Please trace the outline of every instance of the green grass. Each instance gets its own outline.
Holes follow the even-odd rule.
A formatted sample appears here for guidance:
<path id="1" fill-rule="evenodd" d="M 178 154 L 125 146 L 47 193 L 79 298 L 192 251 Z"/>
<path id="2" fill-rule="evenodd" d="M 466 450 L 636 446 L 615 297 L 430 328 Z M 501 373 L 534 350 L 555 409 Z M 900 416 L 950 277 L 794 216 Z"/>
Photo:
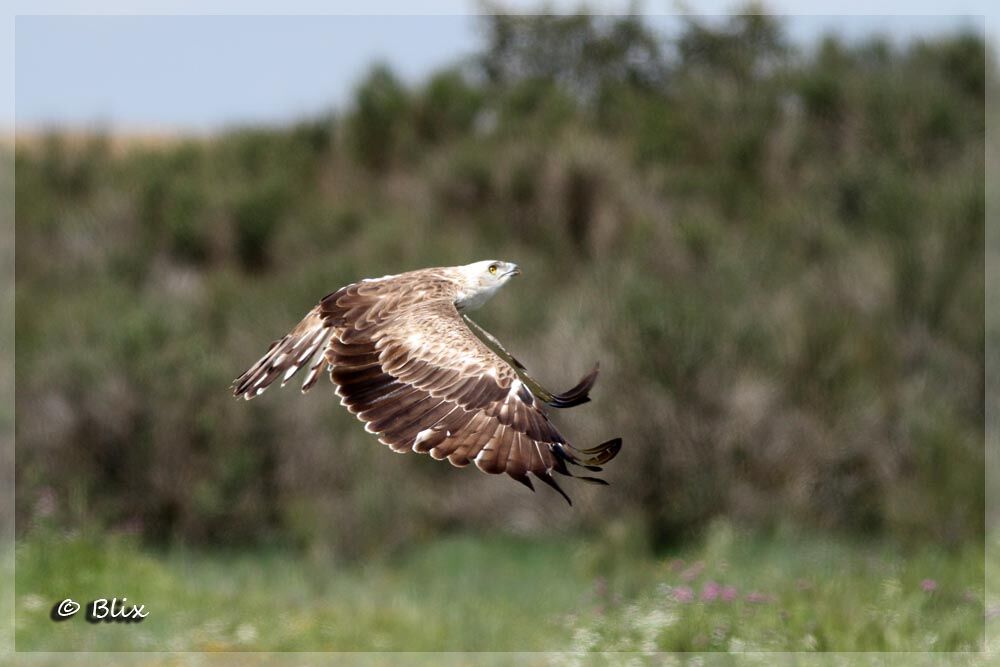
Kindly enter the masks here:
<path id="1" fill-rule="evenodd" d="M 903 555 L 885 545 L 861 544 L 827 538 L 804 541 L 785 536 L 746 538 L 722 523 L 713 527 L 705 544 L 687 556 L 658 564 L 654 578 L 659 583 L 633 598 L 617 600 L 607 593 L 594 599 L 593 606 L 579 615 L 572 645 L 579 650 L 647 651 L 980 651 L 983 629 L 983 551 L 970 545 L 957 553 L 926 548 Z"/>
<path id="2" fill-rule="evenodd" d="M 975 547 L 953 553 L 926 548 L 903 556 L 884 545 L 864 545 L 827 539 L 764 538 L 742 535 L 724 524 L 716 526 L 702 543 L 658 559 L 626 550 L 619 539 L 536 541 L 458 536 L 422 545 L 390 559 L 349 566 L 289 552 L 152 552 L 119 534 L 98 538 L 36 531 L 18 543 L 16 553 L 16 641 L 18 650 L 167 650 L 174 651 L 293 650 L 348 651 L 381 650 L 613 650 L 646 651 L 831 650 L 835 651 L 978 650 L 983 632 L 982 553 Z M 144 604 L 151 615 L 140 624 L 88 624 L 81 614 L 58 624 L 48 618 L 53 603 L 68 596 L 80 602 L 119 595 Z M 703 601 L 700 597 L 708 582 L 735 587 L 735 600 Z M 937 589 L 926 592 L 920 582 L 933 579 Z M 747 599 L 755 591 L 764 601 Z M 695 599 L 685 602 L 688 588 Z"/>
<path id="3" fill-rule="evenodd" d="M 509 650 L 525 645 L 537 648 L 558 648 L 568 640 L 558 615 L 574 607 L 585 579 L 566 570 L 565 558 L 572 548 L 554 543 L 537 545 L 511 540 L 483 542 L 463 537 L 433 543 L 399 559 L 344 567 L 282 552 L 150 554 L 121 536 L 100 540 L 48 537 L 21 542 L 17 549 L 17 649 L 98 650 L 312 650 L 335 651 L 378 650 Z M 52 604 L 69 595 L 79 602 L 117 595 L 144 603 L 151 615 L 140 624 L 89 625 L 79 616 L 58 624 L 48 619 Z"/>

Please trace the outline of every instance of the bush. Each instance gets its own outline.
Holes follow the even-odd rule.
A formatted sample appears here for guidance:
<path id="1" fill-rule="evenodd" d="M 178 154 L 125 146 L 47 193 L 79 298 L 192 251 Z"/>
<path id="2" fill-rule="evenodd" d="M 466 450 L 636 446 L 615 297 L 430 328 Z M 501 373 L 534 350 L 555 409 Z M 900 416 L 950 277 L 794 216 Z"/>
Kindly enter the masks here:
<path id="1" fill-rule="evenodd" d="M 372 68 L 355 92 L 354 109 L 348 121 L 350 129 L 348 137 L 354 158 L 361 164 L 375 171 L 385 170 L 398 154 L 409 120 L 411 104 L 408 92 L 389 68 L 383 64 Z"/>
<path id="2" fill-rule="evenodd" d="M 178 260 L 195 264 L 202 264 L 208 261 L 211 253 L 211 247 L 209 231 L 208 204 L 202 191 L 195 186 L 187 183 L 181 183 L 174 187 L 163 203 L 163 221 L 171 254 Z"/>
<path id="3" fill-rule="evenodd" d="M 269 266 L 271 245 L 285 211 L 289 205 L 291 198 L 288 186 L 282 181 L 275 181 L 258 187 L 242 196 L 235 205 L 233 215 L 235 226 L 236 253 L 243 268 L 248 271 L 260 270 Z"/>
<path id="4" fill-rule="evenodd" d="M 426 142 L 437 143 L 448 138 L 467 134 L 472 129 L 473 124 L 483 105 L 483 96 L 480 90 L 468 82 L 460 71 L 444 71 L 431 77 L 418 98 L 414 122 L 418 136 Z"/>

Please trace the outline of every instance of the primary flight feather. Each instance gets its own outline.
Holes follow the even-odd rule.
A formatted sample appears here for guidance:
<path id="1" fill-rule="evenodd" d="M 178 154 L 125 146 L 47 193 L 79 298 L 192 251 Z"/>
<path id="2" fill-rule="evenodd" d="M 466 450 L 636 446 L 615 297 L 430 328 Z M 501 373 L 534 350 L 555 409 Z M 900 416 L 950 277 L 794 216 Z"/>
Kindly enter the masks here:
<path id="1" fill-rule="evenodd" d="M 365 428 L 396 452 L 416 451 L 461 467 L 472 463 L 488 474 L 504 473 L 533 489 L 529 474 L 551 486 L 570 501 L 553 477 L 553 472 L 571 476 L 567 463 L 595 471 L 619 452 L 620 437 L 586 450 L 571 446 L 551 424 L 541 403 L 564 409 L 587 402 L 598 372 L 596 367 L 573 388 L 558 395 L 544 389 L 497 341 L 464 314 L 479 307 L 521 270 L 513 263 L 489 260 L 462 266 L 424 269 L 350 284 L 324 297 L 291 332 L 273 343 L 265 355 L 234 381 L 234 395 L 250 400 L 280 377 L 282 386 L 303 367 L 308 369 L 301 391 L 310 390 L 323 370 L 328 370 L 342 404 L 365 423 Z M 584 480 L 604 484 L 602 480 L 584 475 Z"/>

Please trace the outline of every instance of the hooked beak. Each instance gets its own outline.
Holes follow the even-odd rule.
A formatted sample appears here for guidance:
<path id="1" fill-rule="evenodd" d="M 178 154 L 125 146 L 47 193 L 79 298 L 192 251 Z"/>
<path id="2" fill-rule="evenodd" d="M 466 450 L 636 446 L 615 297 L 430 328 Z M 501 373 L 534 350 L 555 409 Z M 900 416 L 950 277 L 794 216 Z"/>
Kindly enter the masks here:
<path id="1" fill-rule="evenodd" d="M 513 265 L 515 266 L 509 271 L 504 274 L 505 276 L 509 275 L 514 276 L 521 275 L 521 270 L 517 265 Z"/>

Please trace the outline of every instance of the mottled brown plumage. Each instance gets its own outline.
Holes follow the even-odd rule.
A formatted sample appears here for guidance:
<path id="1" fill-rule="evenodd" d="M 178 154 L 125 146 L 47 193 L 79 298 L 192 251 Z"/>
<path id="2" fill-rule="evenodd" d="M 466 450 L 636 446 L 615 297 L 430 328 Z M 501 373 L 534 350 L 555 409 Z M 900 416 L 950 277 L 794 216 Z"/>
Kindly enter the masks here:
<path id="1" fill-rule="evenodd" d="M 495 339 L 463 314 L 480 305 L 520 270 L 513 263 L 486 261 L 464 266 L 428 269 L 354 283 L 326 296 L 290 333 L 274 343 L 258 362 L 234 381 L 234 395 L 250 400 L 280 377 L 282 386 L 301 368 L 309 368 L 301 390 L 312 388 L 322 370 L 328 369 L 342 404 L 385 444 L 398 452 L 416 451 L 461 467 L 472 463 L 489 474 L 504 473 L 533 489 L 530 474 L 556 489 L 569 501 L 552 476 L 553 471 L 568 476 L 567 462 L 595 471 L 618 453 L 622 441 L 618 438 L 584 451 L 571 446 L 551 424 L 541 404 L 567 408 L 589 401 L 588 394 L 596 379 L 597 367 L 569 391 L 556 395 L 542 388 Z M 606 483 L 592 477 L 581 477 L 589 482 Z"/>

